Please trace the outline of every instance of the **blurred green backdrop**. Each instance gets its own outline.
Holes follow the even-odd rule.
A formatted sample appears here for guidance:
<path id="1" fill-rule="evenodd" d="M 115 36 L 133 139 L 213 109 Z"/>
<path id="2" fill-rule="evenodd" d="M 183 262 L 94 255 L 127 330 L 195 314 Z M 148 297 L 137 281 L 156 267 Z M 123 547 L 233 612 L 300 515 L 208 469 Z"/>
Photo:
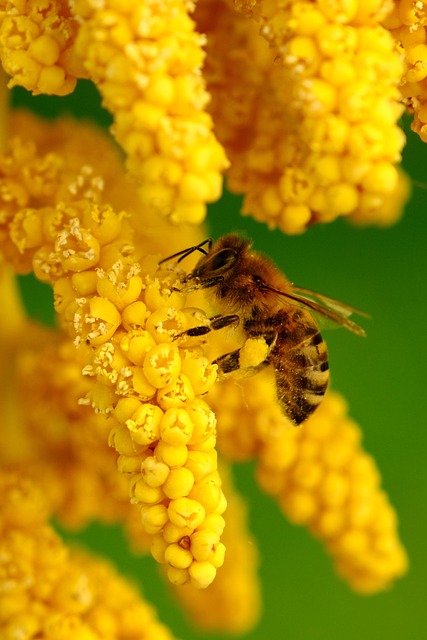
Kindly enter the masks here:
<path id="1" fill-rule="evenodd" d="M 373 319 L 362 322 L 369 334 L 365 340 L 344 331 L 328 331 L 326 337 L 330 353 L 333 387 L 343 393 L 349 402 L 351 414 L 364 430 L 364 446 L 376 459 L 382 474 L 385 487 L 399 515 L 401 536 L 409 552 L 411 566 L 409 574 L 386 593 L 367 597 L 355 595 L 334 574 L 330 561 L 318 543 L 302 529 L 292 526 L 284 519 L 275 503 L 260 492 L 254 482 L 251 464 L 236 468 L 236 482 L 250 505 L 251 528 L 258 540 L 261 553 L 261 572 L 264 594 L 264 615 L 258 628 L 246 636 L 246 640 L 282 640 L 354 640 L 358 639 L 423 640 L 427 637 L 427 619 L 425 601 L 427 593 L 427 486 L 426 371 L 427 349 L 426 312 L 427 251 L 425 238 L 427 229 L 427 149 L 407 127 L 408 142 L 404 155 L 404 166 L 413 181 L 413 193 L 402 221 L 390 229 L 356 228 L 342 221 L 312 228 L 302 236 L 286 237 L 278 231 L 270 232 L 262 225 L 239 215 L 240 199 L 231 195 L 210 208 L 209 223 L 213 238 L 232 230 L 244 230 L 254 239 L 256 248 L 265 251 L 285 272 L 292 281 L 350 303 L 370 313 Z M 130 556 L 119 529 L 93 526 L 77 538 L 93 549 L 112 558 L 121 571 L 137 580 L 146 595 L 157 607 L 161 618 L 182 639 L 193 640 L 206 635 L 190 628 L 159 577 L 154 560 Z M 110 118 L 100 108 L 98 95 L 88 83 L 82 82 L 74 94 L 68 98 L 33 97 L 18 89 L 13 96 L 14 106 L 26 105 L 38 112 L 51 116 L 64 111 L 108 125 Z M 29 311 L 44 322 L 52 318 L 51 293 L 29 277 L 20 280 Z M 211 633 L 212 640 L 225 637 Z"/>

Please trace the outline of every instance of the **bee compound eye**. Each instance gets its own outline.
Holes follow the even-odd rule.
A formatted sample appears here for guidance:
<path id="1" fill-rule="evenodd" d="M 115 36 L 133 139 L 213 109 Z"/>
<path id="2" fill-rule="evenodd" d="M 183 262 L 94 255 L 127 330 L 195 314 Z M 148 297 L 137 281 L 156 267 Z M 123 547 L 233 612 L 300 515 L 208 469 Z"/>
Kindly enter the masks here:
<path id="1" fill-rule="evenodd" d="M 235 251 L 231 249 L 222 249 L 212 257 L 211 266 L 213 271 L 221 270 L 230 268 L 236 261 L 237 255 Z"/>

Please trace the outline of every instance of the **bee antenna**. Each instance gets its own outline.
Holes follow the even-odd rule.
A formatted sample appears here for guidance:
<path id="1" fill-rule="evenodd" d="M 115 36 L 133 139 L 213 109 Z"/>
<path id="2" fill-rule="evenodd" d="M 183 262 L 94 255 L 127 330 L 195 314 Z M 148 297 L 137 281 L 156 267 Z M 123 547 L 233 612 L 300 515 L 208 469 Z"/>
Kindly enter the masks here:
<path id="1" fill-rule="evenodd" d="M 166 262 L 175 258 L 178 258 L 177 263 L 179 263 L 193 253 L 193 252 L 198 251 L 204 255 L 207 255 L 211 248 L 213 242 L 212 238 L 209 238 L 196 245 L 178 252 L 167 257 L 158 262 L 159 266 L 165 262 Z M 208 246 L 208 251 L 202 247 L 207 244 Z"/>

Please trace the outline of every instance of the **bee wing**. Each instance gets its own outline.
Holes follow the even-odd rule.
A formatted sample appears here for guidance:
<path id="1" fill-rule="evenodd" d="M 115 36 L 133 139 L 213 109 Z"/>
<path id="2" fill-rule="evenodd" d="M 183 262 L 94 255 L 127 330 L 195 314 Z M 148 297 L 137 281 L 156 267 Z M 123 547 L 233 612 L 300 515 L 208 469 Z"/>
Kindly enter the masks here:
<path id="1" fill-rule="evenodd" d="M 321 305 L 334 310 L 342 316 L 347 317 L 354 313 L 367 318 L 371 317 L 368 314 L 352 306 L 322 294 L 317 293 L 305 288 L 297 287 L 293 287 L 293 289 L 296 293 L 313 300 L 318 301 Z"/>
<path id="2" fill-rule="evenodd" d="M 337 324 L 342 326 L 356 334 L 362 336 L 366 335 L 365 330 L 349 318 L 352 313 L 356 313 L 365 317 L 369 317 L 368 315 L 351 306 L 324 295 L 316 293 L 310 290 L 294 286 L 292 292 L 283 292 L 273 289 L 275 293 L 306 307 L 317 314 L 325 317 Z"/>

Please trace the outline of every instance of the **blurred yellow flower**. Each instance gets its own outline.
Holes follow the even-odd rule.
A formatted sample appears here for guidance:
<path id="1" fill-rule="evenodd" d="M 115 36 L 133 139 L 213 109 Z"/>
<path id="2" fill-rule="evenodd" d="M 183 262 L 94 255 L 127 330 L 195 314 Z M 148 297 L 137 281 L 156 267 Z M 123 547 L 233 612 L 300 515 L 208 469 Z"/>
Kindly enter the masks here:
<path id="1" fill-rule="evenodd" d="M 347 416 L 345 402 L 338 394 L 329 392 L 320 407 L 300 429 L 296 429 L 283 416 L 274 400 L 274 383 L 270 372 L 266 371 L 237 385 L 231 381 L 216 385 L 209 395 L 209 400 L 216 412 L 220 426 L 218 448 L 231 461 L 257 458 L 257 478 L 261 487 L 276 498 L 286 516 L 294 523 L 307 526 L 312 533 L 323 542 L 334 561 L 337 571 L 357 592 L 370 593 L 386 588 L 396 578 L 404 574 L 407 569 L 406 553 L 398 538 L 396 515 L 380 485 L 380 476 L 374 461 L 361 447 L 361 433 L 358 425 Z"/>
<path id="2" fill-rule="evenodd" d="M 205 218 L 206 204 L 219 198 L 222 190 L 222 171 L 228 166 L 224 151 L 212 132 L 212 119 L 205 109 L 208 97 L 200 70 L 204 55 L 202 48 L 204 37 L 196 32 L 190 14 L 191 4 L 183 0 L 152 0 L 139 3 L 133 0 L 97 2 L 90 0 L 71 2 L 59 0 L 15 2 L 7 0 L 0 9 L 0 55 L 5 71 L 12 76 L 9 86 L 20 84 L 36 94 L 41 93 L 63 95 L 73 91 L 77 78 L 89 78 L 97 85 L 105 106 L 114 116 L 113 133 L 127 154 L 129 170 L 139 184 L 147 209 L 178 222 L 199 223 Z"/>
<path id="3" fill-rule="evenodd" d="M 60 640 L 95 640 L 108 637 L 112 639 L 130 637 L 157 640 L 172 640 L 173 634 L 158 621 L 151 605 L 144 601 L 133 586 L 125 581 L 107 562 L 77 550 L 70 551 L 47 522 L 50 509 L 41 489 L 23 474 L 3 471 L 0 475 L 0 486 L 2 498 L 0 509 L 1 586 L 0 593 L 0 635 L 5 640 L 12 640 L 16 638 L 42 638 Z"/>
<path id="4" fill-rule="evenodd" d="M 366 223 L 394 223 L 402 204 L 400 181 L 405 180 L 396 168 L 405 139 L 397 122 L 403 111 L 398 86 L 403 70 L 400 56 L 395 52 L 393 39 L 379 21 L 384 17 L 386 3 L 378 2 L 376 9 L 369 3 L 348 3 L 252 1 L 235 0 L 234 5 L 254 20 L 235 13 L 230 0 L 208 0 L 198 4 L 195 18 L 208 39 L 205 73 L 212 97 L 211 110 L 219 139 L 223 143 L 231 162 L 228 184 L 233 191 L 245 194 L 243 212 L 287 233 L 300 233 L 313 223 L 331 221 L 342 215 Z"/>
<path id="5" fill-rule="evenodd" d="M 250 631 L 260 616 L 261 599 L 259 579 L 257 574 L 258 564 L 258 553 L 255 540 L 248 534 L 247 511 L 244 501 L 233 487 L 229 471 L 223 463 L 220 469 L 228 504 L 226 515 L 227 523 L 223 538 L 227 551 L 224 564 L 213 583 L 205 590 L 197 590 L 190 585 L 175 589 L 175 594 L 190 618 L 199 629 L 212 631 L 216 630 L 236 634 L 240 634 Z M 212 543 L 210 533 L 208 538 L 205 534 L 198 542 L 204 548 Z"/>
<path id="6" fill-rule="evenodd" d="M 230 188 L 245 195 L 243 212 L 289 233 L 299 233 L 315 222 L 329 222 L 342 215 L 361 223 L 392 224 L 397 218 L 405 200 L 404 177 L 397 167 L 405 138 L 398 125 L 404 103 L 417 114 L 413 125 L 422 137 L 424 28 L 422 13 L 409 3 L 397 3 L 393 14 L 388 1 L 339 3 L 236 0 L 201 0 L 196 4 L 185 0 L 104 1 L 100 4 L 94 0 L 48 0 L 44 2 L 5 0 L 0 8 L 0 56 L 12 86 L 21 85 L 34 93 L 63 95 L 74 90 L 77 78 L 89 78 L 98 86 L 104 105 L 114 116 L 112 132 L 127 155 L 127 167 L 138 184 L 146 209 L 177 222 L 200 223 L 205 217 L 206 205 L 221 196 L 223 174 L 231 160 L 228 176 Z"/>

